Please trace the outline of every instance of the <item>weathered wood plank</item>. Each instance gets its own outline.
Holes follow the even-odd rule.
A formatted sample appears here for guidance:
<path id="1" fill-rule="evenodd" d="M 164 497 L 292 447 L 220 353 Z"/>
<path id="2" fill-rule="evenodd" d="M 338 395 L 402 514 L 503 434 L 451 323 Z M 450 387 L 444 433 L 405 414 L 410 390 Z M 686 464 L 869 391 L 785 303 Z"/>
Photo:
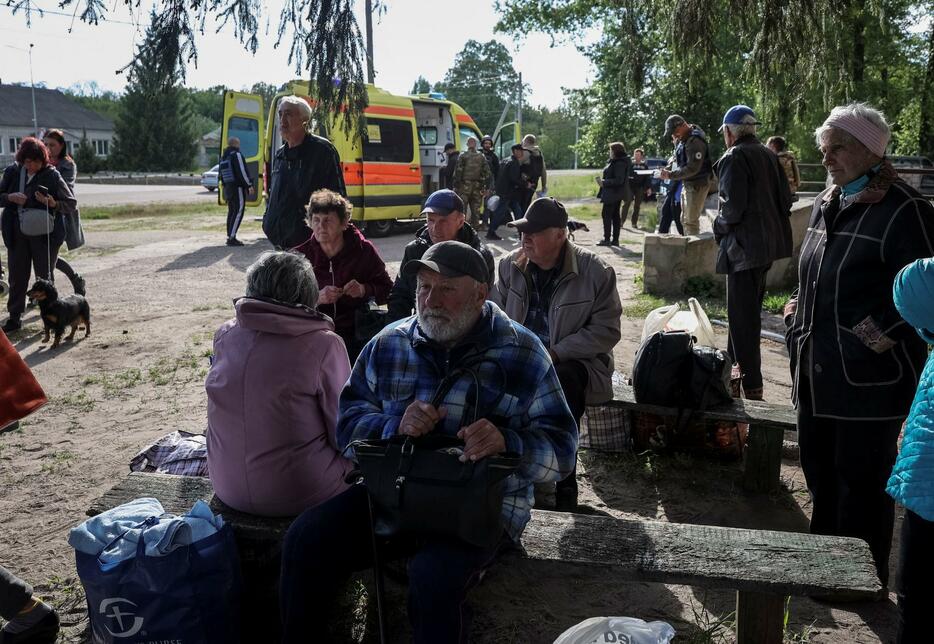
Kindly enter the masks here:
<path id="1" fill-rule="evenodd" d="M 736 644 L 782 644 L 784 627 L 784 597 L 773 595 L 742 591 L 737 593 L 736 616 Z"/>
<path id="2" fill-rule="evenodd" d="M 783 454 L 783 432 L 775 431 L 759 431 L 759 426 L 750 424 L 747 443 L 743 456 L 743 487 L 747 490 L 754 492 L 777 492 L 781 485 L 781 462 Z"/>
<path id="3" fill-rule="evenodd" d="M 860 539 L 647 521 L 533 510 L 533 517 L 522 538 L 524 566 L 537 562 L 574 567 L 592 566 L 616 578 L 784 595 L 818 594 L 854 598 L 872 598 L 882 589 L 867 544 Z M 157 497 L 168 512 L 186 512 L 196 500 L 213 498 L 210 480 L 154 474 L 132 473 L 93 504 L 88 513 L 93 515 L 140 496 Z M 238 536 L 277 542 L 289 524 L 288 518 L 271 520 L 222 509 L 216 500 L 212 504 L 233 526 Z"/>
<path id="4" fill-rule="evenodd" d="M 789 405 L 780 405 L 763 401 L 755 401 L 735 398 L 731 405 L 720 406 L 696 413 L 696 419 L 747 423 L 762 429 L 791 430 L 796 429 L 796 411 Z M 624 383 L 622 377 L 613 377 L 614 399 L 606 404 L 667 417 L 677 416 L 677 408 L 645 404 L 636 402 L 632 387 Z"/>

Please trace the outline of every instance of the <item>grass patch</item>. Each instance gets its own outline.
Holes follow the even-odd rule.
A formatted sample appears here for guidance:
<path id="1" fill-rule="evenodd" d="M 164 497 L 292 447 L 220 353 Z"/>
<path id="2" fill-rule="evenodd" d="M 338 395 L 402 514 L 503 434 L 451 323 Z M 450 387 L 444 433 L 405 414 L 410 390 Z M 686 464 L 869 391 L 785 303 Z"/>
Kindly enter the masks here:
<path id="1" fill-rule="evenodd" d="M 93 410 L 95 406 L 94 400 L 84 391 L 80 391 L 67 394 L 55 400 L 56 403 L 66 407 L 70 407 L 83 412 L 89 412 Z"/>
<path id="2" fill-rule="evenodd" d="M 785 305 L 791 297 L 791 293 L 786 291 L 780 291 L 778 292 L 767 292 L 763 301 L 762 309 L 770 313 L 777 314 L 782 314 Z"/>
<path id="3" fill-rule="evenodd" d="M 142 229 L 166 229 L 184 226 L 190 230 L 210 232 L 225 231 L 226 209 L 212 202 L 202 203 L 162 204 L 157 203 L 91 207 L 82 210 L 82 218 L 91 224 L 89 229 L 103 231 L 134 231 Z M 259 222 L 253 221 L 253 217 L 263 215 L 263 209 L 260 205 L 246 208 L 241 229 L 247 231 L 260 228 Z"/>
<path id="4" fill-rule="evenodd" d="M 601 220 L 601 208 L 600 204 L 580 204 L 567 207 L 569 217 L 580 220 Z"/>
<path id="5" fill-rule="evenodd" d="M 111 396 L 122 390 L 134 387 L 144 382 L 143 375 L 139 368 L 131 368 L 112 374 L 93 375 L 85 377 L 82 382 L 83 385 L 100 384 L 106 394 Z"/>
<path id="6" fill-rule="evenodd" d="M 62 450 L 43 457 L 47 460 L 41 465 L 41 471 L 48 474 L 59 472 L 70 467 L 76 457 L 74 453 L 68 450 Z"/>
<path id="7" fill-rule="evenodd" d="M 581 199 L 591 197 L 595 197 L 599 188 L 594 179 L 602 175 L 602 170 L 593 170 L 583 174 L 571 174 L 551 175 L 548 182 L 548 195 L 559 200 Z"/>
<path id="8" fill-rule="evenodd" d="M 644 293 L 639 293 L 628 303 L 623 308 L 623 315 L 630 318 L 636 318 L 643 319 L 653 310 L 669 303 L 664 298 Z"/>

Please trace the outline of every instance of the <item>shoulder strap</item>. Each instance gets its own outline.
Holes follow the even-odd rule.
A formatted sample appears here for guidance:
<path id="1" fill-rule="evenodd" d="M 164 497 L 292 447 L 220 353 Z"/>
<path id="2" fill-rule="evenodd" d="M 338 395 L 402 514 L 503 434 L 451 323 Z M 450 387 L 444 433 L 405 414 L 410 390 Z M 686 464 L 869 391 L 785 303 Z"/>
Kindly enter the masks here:
<path id="1" fill-rule="evenodd" d="M 20 170 L 19 193 L 25 193 L 26 177 L 26 170 L 24 165 L 20 165 Z M 21 204 L 18 207 L 18 212 L 21 214 L 25 206 Z"/>

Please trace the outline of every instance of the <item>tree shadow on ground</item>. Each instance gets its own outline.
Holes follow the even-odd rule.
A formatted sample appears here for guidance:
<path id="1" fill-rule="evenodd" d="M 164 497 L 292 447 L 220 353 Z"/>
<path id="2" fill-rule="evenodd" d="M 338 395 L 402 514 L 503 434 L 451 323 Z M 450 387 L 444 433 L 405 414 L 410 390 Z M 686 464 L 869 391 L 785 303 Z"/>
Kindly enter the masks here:
<path id="1" fill-rule="evenodd" d="M 241 247 L 232 247 L 224 245 L 214 246 L 206 246 L 177 257 L 157 270 L 156 273 L 201 268 L 205 268 L 225 261 L 239 271 L 244 272 L 258 257 L 261 252 L 273 250 L 272 245 L 264 237 L 246 243 Z"/>

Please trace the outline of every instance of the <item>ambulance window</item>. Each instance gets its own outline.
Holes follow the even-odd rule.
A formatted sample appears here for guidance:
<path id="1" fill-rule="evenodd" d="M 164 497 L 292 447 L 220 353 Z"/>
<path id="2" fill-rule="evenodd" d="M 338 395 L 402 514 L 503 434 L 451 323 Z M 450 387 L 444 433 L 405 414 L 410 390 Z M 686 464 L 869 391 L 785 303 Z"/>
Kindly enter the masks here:
<path id="1" fill-rule="evenodd" d="M 460 143 L 460 147 L 462 151 L 467 151 L 467 139 L 472 136 L 478 139 L 480 138 L 474 130 L 468 127 L 460 126 L 459 129 Z"/>
<path id="2" fill-rule="evenodd" d="M 258 120 L 239 117 L 231 117 L 228 123 L 228 137 L 236 137 L 240 139 L 240 152 L 247 158 L 257 156 L 259 144 Z"/>
<path id="3" fill-rule="evenodd" d="M 417 131 L 420 145 L 436 145 L 438 140 L 438 135 L 437 128 L 432 126 L 430 127 L 425 126 L 421 127 L 418 127 Z"/>
<path id="4" fill-rule="evenodd" d="M 366 135 L 364 140 L 363 151 L 364 160 L 369 161 L 411 163 L 414 158 L 414 151 L 412 123 L 406 120 L 367 118 L 366 125 Z"/>

